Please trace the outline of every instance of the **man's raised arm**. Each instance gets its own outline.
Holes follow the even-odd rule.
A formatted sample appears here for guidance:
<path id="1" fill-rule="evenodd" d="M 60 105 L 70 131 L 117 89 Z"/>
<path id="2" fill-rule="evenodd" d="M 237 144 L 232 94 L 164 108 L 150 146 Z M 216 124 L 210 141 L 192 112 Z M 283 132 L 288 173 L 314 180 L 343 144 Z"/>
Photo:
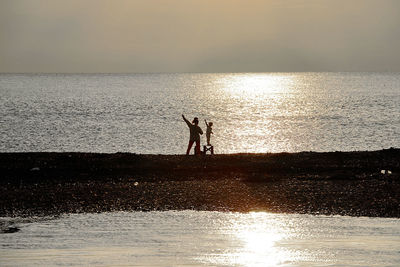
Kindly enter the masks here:
<path id="1" fill-rule="evenodd" d="M 183 114 L 182 113 L 182 117 L 183 119 L 190 128 L 191 124 L 188 120 L 187 120 Z"/>

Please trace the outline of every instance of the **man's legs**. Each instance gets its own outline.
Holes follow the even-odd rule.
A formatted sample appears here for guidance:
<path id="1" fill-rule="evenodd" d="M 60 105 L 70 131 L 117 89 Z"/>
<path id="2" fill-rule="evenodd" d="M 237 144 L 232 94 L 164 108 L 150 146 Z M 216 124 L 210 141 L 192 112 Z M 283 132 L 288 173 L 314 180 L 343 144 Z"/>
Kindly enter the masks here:
<path id="1" fill-rule="evenodd" d="M 189 141 L 188 146 L 186 153 L 186 155 L 189 155 L 190 151 L 190 149 L 191 149 L 194 142 L 195 141 Z"/>
<path id="2" fill-rule="evenodd" d="M 196 141 L 195 149 L 195 153 L 196 155 L 200 155 L 201 154 L 200 149 L 200 141 Z"/>

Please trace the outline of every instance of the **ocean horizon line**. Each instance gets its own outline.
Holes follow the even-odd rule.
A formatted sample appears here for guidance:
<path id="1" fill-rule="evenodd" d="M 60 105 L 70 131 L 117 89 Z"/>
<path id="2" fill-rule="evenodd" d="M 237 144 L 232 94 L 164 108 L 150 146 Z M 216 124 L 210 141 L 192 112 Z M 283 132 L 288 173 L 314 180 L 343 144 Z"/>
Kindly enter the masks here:
<path id="1" fill-rule="evenodd" d="M 354 74 L 358 73 L 363 74 L 386 74 L 400 74 L 400 71 L 253 71 L 248 71 L 246 72 L 0 72 L 0 75 L 116 75 L 144 75 L 177 74 L 294 74 L 298 73 L 300 74 L 313 73 L 317 73 L 326 74 L 330 73 L 347 74 L 345 73 Z"/>

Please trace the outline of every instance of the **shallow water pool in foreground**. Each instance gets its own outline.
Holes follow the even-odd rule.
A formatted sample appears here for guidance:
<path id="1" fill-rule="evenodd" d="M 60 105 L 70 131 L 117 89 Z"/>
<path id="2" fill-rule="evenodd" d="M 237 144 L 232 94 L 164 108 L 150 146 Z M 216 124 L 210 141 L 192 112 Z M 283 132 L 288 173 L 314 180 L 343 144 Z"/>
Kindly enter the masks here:
<path id="1" fill-rule="evenodd" d="M 49 219 L 36 219 L 0 218 L 3 226 L 8 225 L 20 228 L 19 232 L 0 235 L 0 266 L 147 266 L 267 266 L 288 265 L 305 266 L 316 265 L 371 266 L 400 266 L 400 219 L 333 216 L 321 216 L 290 214 L 275 214 L 262 212 L 246 213 L 205 212 L 193 211 L 168 211 L 166 212 L 121 212 L 90 214 L 71 214 Z"/>

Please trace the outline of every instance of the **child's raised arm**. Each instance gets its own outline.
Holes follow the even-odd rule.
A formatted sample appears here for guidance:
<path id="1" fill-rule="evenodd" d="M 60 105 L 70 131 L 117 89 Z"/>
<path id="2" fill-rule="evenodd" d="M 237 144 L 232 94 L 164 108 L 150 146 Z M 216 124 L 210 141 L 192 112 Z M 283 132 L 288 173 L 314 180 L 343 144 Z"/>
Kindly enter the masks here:
<path id="1" fill-rule="evenodd" d="M 204 120 L 207 127 L 209 126 L 206 120 L 207 119 Z"/>

